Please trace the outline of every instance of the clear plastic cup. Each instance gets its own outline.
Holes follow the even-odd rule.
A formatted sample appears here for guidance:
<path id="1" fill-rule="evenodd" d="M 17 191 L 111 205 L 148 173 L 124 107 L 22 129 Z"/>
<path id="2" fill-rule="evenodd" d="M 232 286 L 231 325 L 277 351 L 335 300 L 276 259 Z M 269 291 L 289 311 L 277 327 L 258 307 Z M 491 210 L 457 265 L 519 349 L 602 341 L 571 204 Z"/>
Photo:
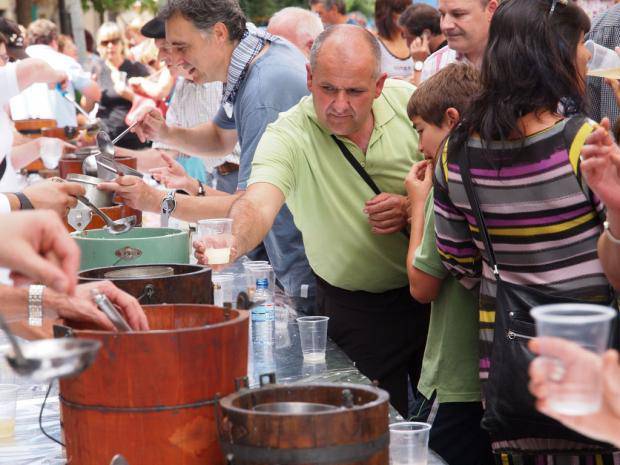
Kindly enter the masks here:
<path id="1" fill-rule="evenodd" d="M 298 322 L 302 352 L 305 362 L 315 363 L 324 361 L 326 349 L 328 323 L 329 317 L 325 316 L 307 316 L 303 317 L 299 317 L 295 320 Z"/>
<path id="2" fill-rule="evenodd" d="M 228 218 L 220 218 L 218 219 L 207 219 L 199 220 L 197 228 L 198 235 L 205 244 L 205 254 L 209 264 L 214 265 L 230 263 L 230 252 L 233 241 L 232 230 L 232 219 Z"/>
<path id="3" fill-rule="evenodd" d="M 42 138 L 40 144 L 40 150 L 39 155 L 46 169 L 53 169 L 57 168 L 60 158 L 62 157 L 63 151 L 62 140 L 55 138 Z"/>
<path id="4" fill-rule="evenodd" d="M 390 437 L 390 444 L 389 448 L 390 456 L 390 465 L 426 465 L 428 460 L 428 447 L 429 433 L 431 426 L 430 424 L 418 422 L 400 422 L 389 425 Z"/>
<path id="5" fill-rule="evenodd" d="M 585 42 L 585 46 L 590 52 L 592 56 L 587 65 L 588 70 L 586 75 L 590 76 L 617 79 L 620 79 L 620 56 L 613 50 L 598 44 L 591 40 Z"/>
<path id="6" fill-rule="evenodd" d="M 253 300 L 253 296 L 256 288 L 256 281 L 259 279 L 268 279 L 268 288 L 273 296 L 275 292 L 275 273 L 272 267 L 268 262 L 260 261 L 250 261 L 243 264 L 246 277 L 247 292 L 250 300 Z"/>
<path id="7" fill-rule="evenodd" d="M 212 276 L 214 304 L 216 306 L 222 307 L 226 304 L 233 304 L 234 275 L 229 273 L 214 273 Z"/>
<path id="8" fill-rule="evenodd" d="M 0 384 L 0 438 L 8 438 L 13 437 L 14 433 L 16 413 L 16 403 L 19 386 L 14 384 Z"/>
<path id="9" fill-rule="evenodd" d="M 571 341 L 585 349 L 598 354 L 602 354 L 609 344 L 611 323 L 617 312 L 609 307 L 590 304 L 577 304 L 555 304 L 536 307 L 531 310 L 531 314 L 536 322 L 537 336 L 559 338 Z M 567 368 L 562 361 L 557 358 L 545 355 L 544 351 L 540 354 L 549 365 L 549 378 L 558 382 L 549 383 L 548 401 L 550 406 L 559 413 L 570 415 L 585 415 L 599 411 L 602 401 L 602 380 L 600 371 L 595 364 L 587 363 L 580 363 L 580 367 L 570 366 L 570 372 L 578 371 L 578 376 L 568 376 L 563 380 Z"/>

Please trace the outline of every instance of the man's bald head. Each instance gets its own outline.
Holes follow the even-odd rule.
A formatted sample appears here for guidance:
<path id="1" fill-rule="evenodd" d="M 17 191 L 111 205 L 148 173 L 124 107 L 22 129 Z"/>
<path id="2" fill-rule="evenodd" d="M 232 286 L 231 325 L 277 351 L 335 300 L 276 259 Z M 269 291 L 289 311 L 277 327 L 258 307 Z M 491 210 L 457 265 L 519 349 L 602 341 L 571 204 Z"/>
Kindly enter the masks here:
<path id="1" fill-rule="evenodd" d="M 329 27 L 316 38 L 310 52 L 310 68 L 314 72 L 320 59 L 320 55 L 324 53 L 337 54 L 343 66 L 347 66 L 347 63 L 358 63 L 363 59 L 367 57 L 373 69 L 373 77 L 378 77 L 381 72 L 381 52 L 379 44 L 374 35 L 367 30 L 359 26 L 346 24 Z"/>
<path id="2" fill-rule="evenodd" d="M 323 25 L 319 17 L 308 10 L 297 7 L 287 7 L 275 13 L 270 19 L 267 27 L 267 31 L 272 34 L 282 37 L 288 40 L 300 49 L 308 59 L 310 50 L 316 38 L 323 30 Z"/>

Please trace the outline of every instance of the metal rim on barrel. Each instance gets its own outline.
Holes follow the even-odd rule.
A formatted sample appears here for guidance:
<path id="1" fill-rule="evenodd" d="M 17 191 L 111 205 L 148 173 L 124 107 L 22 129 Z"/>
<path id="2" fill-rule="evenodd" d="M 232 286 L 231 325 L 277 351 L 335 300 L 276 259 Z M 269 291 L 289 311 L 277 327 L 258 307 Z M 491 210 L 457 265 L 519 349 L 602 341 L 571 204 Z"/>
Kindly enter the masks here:
<path id="1" fill-rule="evenodd" d="M 192 276 L 204 272 L 205 267 L 199 265 L 168 263 L 160 263 L 156 264 L 124 265 L 105 267 L 99 267 L 82 270 L 78 274 L 78 279 L 81 281 L 98 281 L 104 279 L 110 279 L 103 276 L 108 271 L 132 268 L 155 267 L 168 267 L 173 268 L 173 274 L 168 276 L 157 276 L 158 279 L 165 279 L 183 276 Z M 112 279 L 133 280 L 143 280 L 144 277 L 116 277 Z M 183 269 L 191 269 L 191 271 L 185 270 Z"/>
<path id="2" fill-rule="evenodd" d="M 180 333 L 186 334 L 187 333 L 204 331 L 205 327 L 212 328 L 219 328 L 230 324 L 234 322 L 248 320 L 249 316 L 249 312 L 244 310 L 232 309 L 224 309 L 229 312 L 229 316 L 221 322 L 200 326 L 162 330 L 136 331 L 129 333 L 121 333 L 105 330 L 83 329 L 74 329 L 82 335 L 87 338 L 89 334 L 100 334 L 104 333 L 112 334 L 116 337 L 131 337 L 139 334 L 140 336 L 147 337 L 165 334 Z M 185 308 L 195 308 L 198 304 L 158 304 L 154 305 L 144 305 L 144 308 L 173 307 L 183 310 Z M 203 304 L 202 307 L 208 308 L 221 309 L 218 306 Z"/>
<path id="3" fill-rule="evenodd" d="M 389 395 L 384 391 L 375 387 L 349 383 L 323 383 L 319 384 L 289 385 L 266 385 L 262 388 L 247 390 L 241 390 L 220 400 L 221 408 L 240 413 L 251 413 L 256 415 L 295 416 L 300 415 L 293 413 L 269 412 L 253 410 L 253 408 L 244 408 L 239 406 L 240 399 L 249 396 L 257 397 L 262 391 L 269 390 L 283 390 L 292 392 L 297 391 L 303 393 L 307 393 L 314 389 L 332 389 L 336 391 L 351 390 L 354 396 L 356 391 L 363 391 L 368 394 L 377 396 L 374 400 L 361 404 L 354 404 L 355 410 L 366 409 L 371 409 L 389 400 Z M 342 413 L 339 408 L 334 410 L 327 410 L 314 413 L 311 415 L 332 415 Z M 341 405 L 332 404 L 339 407 Z"/>

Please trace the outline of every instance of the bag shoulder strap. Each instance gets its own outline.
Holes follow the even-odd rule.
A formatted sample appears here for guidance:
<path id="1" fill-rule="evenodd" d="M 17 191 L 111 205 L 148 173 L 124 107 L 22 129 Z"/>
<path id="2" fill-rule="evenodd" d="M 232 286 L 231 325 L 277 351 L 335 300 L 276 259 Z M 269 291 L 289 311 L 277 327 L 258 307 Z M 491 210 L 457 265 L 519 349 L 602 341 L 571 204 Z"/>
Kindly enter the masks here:
<path id="1" fill-rule="evenodd" d="M 330 135 L 335 142 L 346 159 L 373 191 L 377 195 L 381 193 L 380 189 L 360 164 L 343 142 L 334 135 Z"/>
<path id="2" fill-rule="evenodd" d="M 475 191 L 471 177 L 469 163 L 467 145 L 467 141 L 465 141 L 465 147 L 464 152 L 459 154 L 458 158 L 458 162 L 461 176 L 467 197 L 476 218 L 476 222 L 483 240 L 483 242 L 489 256 L 490 264 L 497 281 L 500 281 L 500 277 L 496 259 L 489 235 L 485 224 L 483 215 L 479 205 L 478 198 Z"/>
<path id="3" fill-rule="evenodd" d="M 364 169 L 346 146 L 345 144 L 334 135 L 330 135 L 335 142 L 344 156 L 350 164 L 357 172 L 360 176 L 368 185 L 373 191 L 377 195 L 382 192 L 370 176 Z M 400 232 L 409 240 L 409 235 L 403 228 Z"/>
<path id="4" fill-rule="evenodd" d="M 0 164 L 0 179 L 2 179 L 5 173 L 7 165 L 6 156 L 5 156 Z"/>

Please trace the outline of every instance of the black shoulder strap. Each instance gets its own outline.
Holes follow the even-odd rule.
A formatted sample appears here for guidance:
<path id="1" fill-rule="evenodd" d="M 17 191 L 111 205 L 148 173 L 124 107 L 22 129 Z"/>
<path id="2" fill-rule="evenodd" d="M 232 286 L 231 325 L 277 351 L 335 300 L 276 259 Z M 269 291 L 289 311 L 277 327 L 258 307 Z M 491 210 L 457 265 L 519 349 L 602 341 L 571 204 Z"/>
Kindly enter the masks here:
<path id="1" fill-rule="evenodd" d="M 499 272 L 496 260 L 489 236 L 474 188 L 470 172 L 467 145 L 467 141 L 465 141 L 465 148 L 464 152 L 459 154 L 458 159 L 460 172 L 466 193 L 468 199 L 476 219 L 476 221 L 486 249 L 488 253 L 491 267 L 497 280 L 500 280 Z"/>
<path id="2" fill-rule="evenodd" d="M 7 164 L 6 157 L 7 156 L 5 156 L 0 164 L 0 180 L 2 179 L 5 173 Z"/>
<path id="3" fill-rule="evenodd" d="M 381 193 L 380 189 L 356 159 L 350 151 L 342 141 L 338 139 L 335 135 L 330 135 L 335 142 L 346 159 L 373 191 L 377 195 Z M 400 231 L 409 241 L 409 235 L 405 229 Z"/>
<path id="4" fill-rule="evenodd" d="M 335 142 L 346 159 L 370 187 L 377 195 L 381 193 L 380 189 L 356 159 L 350 151 L 342 141 L 338 139 L 335 135 L 330 135 Z"/>

